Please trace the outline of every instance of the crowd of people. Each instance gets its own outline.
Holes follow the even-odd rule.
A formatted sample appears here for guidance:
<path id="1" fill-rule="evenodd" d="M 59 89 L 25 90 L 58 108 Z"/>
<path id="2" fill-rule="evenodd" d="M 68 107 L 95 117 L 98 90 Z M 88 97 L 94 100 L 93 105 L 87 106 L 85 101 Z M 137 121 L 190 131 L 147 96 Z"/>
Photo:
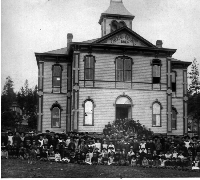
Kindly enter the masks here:
<path id="1" fill-rule="evenodd" d="M 8 158 L 27 160 L 30 164 L 35 163 L 38 161 L 44 161 L 66 163 L 73 163 L 89 165 L 106 165 L 129 166 L 138 166 L 147 167 L 168 168 L 191 169 L 200 169 L 200 140 L 195 136 L 191 138 L 188 136 L 176 136 L 154 135 L 151 131 L 146 129 L 137 122 L 130 120 L 117 120 L 112 124 L 108 123 L 105 127 L 102 133 L 85 133 L 72 132 L 66 133 L 55 133 L 47 130 L 46 133 L 37 134 L 33 132 L 27 133 L 23 133 L 16 132 L 13 134 L 12 132 L 4 133 L 1 138 L 2 145 L 1 146 L 1 158 Z"/>

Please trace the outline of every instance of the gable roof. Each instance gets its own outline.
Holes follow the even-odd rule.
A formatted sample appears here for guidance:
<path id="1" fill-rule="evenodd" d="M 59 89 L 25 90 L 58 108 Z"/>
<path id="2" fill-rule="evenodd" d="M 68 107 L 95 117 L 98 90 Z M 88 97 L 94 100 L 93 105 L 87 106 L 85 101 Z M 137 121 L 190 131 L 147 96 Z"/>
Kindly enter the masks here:
<path id="1" fill-rule="evenodd" d="M 106 35 L 101 38 L 100 38 L 93 42 L 94 43 L 100 43 L 109 38 L 122 31 L 126 31 L 128 32 L 135 37 L 141 41 L 149 47 L 153 47 L 157 48 L 157 47 L 147 40 L 145 39 L 141 36 L 135 32 L 133 31 L 129 28 L 125 26 L 124 26 L 120 28 L 115 31 L 113 31 L 113 32 Z"/>

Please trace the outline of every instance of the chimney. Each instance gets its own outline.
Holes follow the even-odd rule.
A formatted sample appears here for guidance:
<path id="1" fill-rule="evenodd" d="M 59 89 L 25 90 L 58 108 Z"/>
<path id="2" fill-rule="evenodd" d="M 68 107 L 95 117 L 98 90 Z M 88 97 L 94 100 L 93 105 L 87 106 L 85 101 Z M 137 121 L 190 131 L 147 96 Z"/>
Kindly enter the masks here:
<path id="1" fill-rule="evenodd" d="M 158 48 L 162 48 L 162 44 L 163 44 L 162 40 L 158 40 L 156 41 L 156 45 Z"/>
<path id="2" fill-rule="evenodd" d="M 67 36 L 67 51 L 69 49 L 69 45 L 72 41 L 73 37 L 73 34 L 72 33 L 68 33 Z"/>

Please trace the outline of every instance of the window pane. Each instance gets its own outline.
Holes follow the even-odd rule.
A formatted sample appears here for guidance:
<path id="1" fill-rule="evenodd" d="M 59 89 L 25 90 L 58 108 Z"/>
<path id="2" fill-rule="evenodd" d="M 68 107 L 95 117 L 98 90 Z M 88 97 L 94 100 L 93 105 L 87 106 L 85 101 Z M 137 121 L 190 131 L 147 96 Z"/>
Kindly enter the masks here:
<path id="1" fill-rule="evenodd" d="M 86 68 L 93 68 L 94 66 L 94 57 L 90 56 L 86 56 L 85 67 Z"/>
<path id="2" fill-rule="evenodd" d="M 131 81 L 131 71 L 125 71 L 124 76 L 124 81 Z"/>
<path id="3" fill-rule="evenodd" d="M 116 75 L 116 80 L 119 81 L 123 81 L 123 71 L 121 71 L 117 70 Z"/>
<path id="4" fill-rule="evenodd" d="M 85 78 L 86 80 L 90 80 L 90 69 L 85 69 Z"/>
<path id="5" fill-rule="evenodd" d="M 52 126 L 55 127 L 60 127 L 60 109 L 58 107 L 54 107 L 52 111 Z"/>
<path id="6" fill-rule="evenodd" d="M 85 106 L 85 124 L 88 125 L 92 125 L 93 123 L 93 103 L 90 101 L 86 101 Z"/>
<path id="7" fill-rule="evenodd" d="M 160 77 L 160 66 L 156 65 L 154 65 L 153 68 L 153 77 Z"/>
<path id="8" fill-rule="evenodd" d="M 160 126 L 160 115 L 156 115 L 156 126 Z"/>
<path id="9" fill-rule="evenodd" d="M 117 65 L 116 68 L 117 66 L 117 70 L 123 70 L 123 59 L 118 58 L 116 61 Z"/>
<path id="10" fill-rule="evenodd" d="M 61 76 L 61 67 L 59 66 L 53 66 L 53 76 Z"/>
<path id="11" fill-rule="evenodd" d="M 153 117 L 152 121 L 152 125 L 155 126 L 156 126 L 156 115 L 154 113 L 153 115 L 152 119 Z"/>
<path id="12" fill-rule="evenodd" d="M 160 105 L 158 103 L 154 103 L 156 104 L 153 104 L 153 114 L 160 114 Z"/>
<path id="13" fill-rule="evenodd" d="M 172 129 L 176 129 L 176 120 L 172 120 Z"/>
<path id="14" fill-rule="evenodd" d="M 93 69 L 85 69 L 85 79 L 88 80 L 93 80 L 93 76 L 94 72 L 93 74 Z"/>
<path id="15" fill-rule="evenodd" d="M 53 87 L 60 87 L 60 77 L 53 77 Z"/>
<path id="16" fill-rule="evenodd" d="M 175 72 L 172 72 L 172 83 L 175 83 L 176 81 L 176 76 Z"/>
<path id="17" fill-rule="evenodd" d="M 125 59 L 124 62 L 124 70 L 131 70 L 132 64 L 131 59 Z"/>

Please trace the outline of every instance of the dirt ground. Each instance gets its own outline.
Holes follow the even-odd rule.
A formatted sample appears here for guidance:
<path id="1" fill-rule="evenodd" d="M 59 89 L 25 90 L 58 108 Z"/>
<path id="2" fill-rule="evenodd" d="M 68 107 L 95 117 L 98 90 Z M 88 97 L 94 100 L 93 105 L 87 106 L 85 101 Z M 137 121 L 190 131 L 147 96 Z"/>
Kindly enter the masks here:
<path id="1" fill-rule="evenodd" d="M 168 169 L 146 168 L 139 167 L 119 166 L 103 166 L 93 165 L 95 166 L 86 165 L 70 164 L 43 162 L 37 161 L 36 164 L 28 164 L 27 160 L 9 159 L 7 160 L 2 158 L 1 163 L 1 177 L 4 178 L 62 178 L 171 178 L 186 177 L 184 178 L 191 177 L 200 177 L 200 172 L 187 171 L 183 171 L 172 169 Z"/>

